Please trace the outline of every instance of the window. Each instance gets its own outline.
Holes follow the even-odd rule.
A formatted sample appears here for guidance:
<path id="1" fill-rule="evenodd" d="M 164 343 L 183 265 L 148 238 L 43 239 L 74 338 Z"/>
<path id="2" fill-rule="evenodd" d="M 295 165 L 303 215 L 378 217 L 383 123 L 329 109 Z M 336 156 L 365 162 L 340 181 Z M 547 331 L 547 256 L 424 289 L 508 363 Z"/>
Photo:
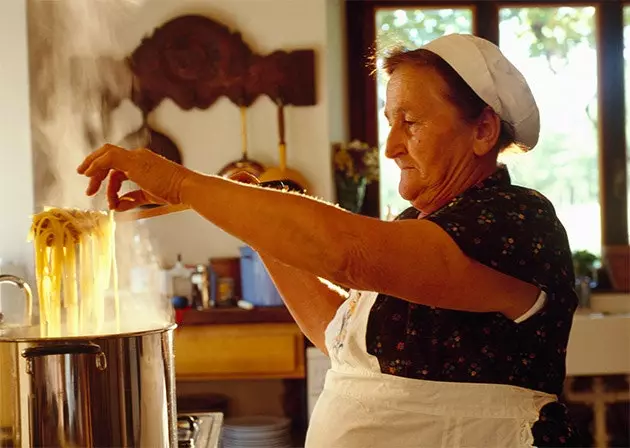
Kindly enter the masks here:
<path id="1" fill-rule="evenodd" d="M 378 55 L 383 49 L 396 45 L 401 45 L 407 48 L 415 48 L 443 35 L 455 33 L 473 33 L 473 12 L 471 8 L 442 9 L 438 8 L 424 8 L 402 9 L 384 8 L 376 10 L 377 50 Z M 386 217 L 390 211 L 394 216 L 409 206 L 408 202 L 402 199 L 398 193 L 398 184 L 400 171 L 395 162 L 384 157 L 384 150 L 389 128 L 387 121 L 384 116 L 384 111 L 386 92 L 386 81 L 383 76 L 377 73 L 377 84 L 378 142 L 380 150 L 380 168 L 381 172 L 380 193 L 381 217 Z M 381 61 L 377 59 L 377 67 L 380 67 Z"/>
<path id="2" fill-rule="evenodd" d="M 587 250 L 596 254 L 601 253 L 601 227 L 599 197 L 597 100 L 597 62 L 595 22 L 595 7 L 542 7 L 500 8 L 499 13 L 499 47 L 523 74 L 528 81 L 539 106 L 541 118 L 541 133 L 539 143 L 531 152 L 503 159 L 509 167 L 514 183 L 536 189 L 550 199 L 567 231 L 572 250 Z"/>

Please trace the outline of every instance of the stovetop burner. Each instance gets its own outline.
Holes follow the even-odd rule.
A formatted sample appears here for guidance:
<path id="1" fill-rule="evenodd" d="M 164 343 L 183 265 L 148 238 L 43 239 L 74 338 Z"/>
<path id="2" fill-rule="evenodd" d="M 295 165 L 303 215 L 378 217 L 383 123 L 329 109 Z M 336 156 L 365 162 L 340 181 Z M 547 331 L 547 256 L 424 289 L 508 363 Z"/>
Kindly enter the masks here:
<path id="1" fill-rule="evenodd" d="M 183 448 L 217 448 L 219 440 L 223 418 L 223 413 L 203 413 L 192 415 L 178 415 L 178 447 Z"/>

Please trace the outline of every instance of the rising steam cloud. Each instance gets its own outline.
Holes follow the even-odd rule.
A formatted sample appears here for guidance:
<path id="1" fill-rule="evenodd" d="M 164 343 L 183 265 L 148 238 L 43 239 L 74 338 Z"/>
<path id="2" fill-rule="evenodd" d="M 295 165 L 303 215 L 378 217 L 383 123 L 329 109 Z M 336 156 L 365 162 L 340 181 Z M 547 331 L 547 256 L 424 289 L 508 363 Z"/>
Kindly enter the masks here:
<path id="1" fill-rule="evenodd" d="M 28 7 L 31 101 L 31 119 L 33 142 L 36 212 L 46 206 L 88 209 L 106 209 L 106 202 L 102 194 L 92 199 L 84 195 L 87 180 L 76 173 L 76 168 L 88 153 L 105 143 L 117 143 L 136 130 L 113 118 L 117 109 L 130 95 L 133 76 L 121 57 L 124 53 L 123 43 L 118 40 L 120 27 L 129 25 L 143 2 L 139 0 L 28 0 Z M 130 325 L 134 330 L 164 319 L 166 312 L 170 318 L 170 308 L 156 290 L 158 267 L 145 230 L 138 224 L 124 224 L 117 228 L 118 260 L 122 294 L 130 300 L 123 300 L 122 311 L 137 320 L 139 316 L 146 316 L 146 322 Z"/>
<path id="2" fill-rule="evenodd" d="M 85 180 L 75 173 L 74 169 L 89 152 L 105 142 L 118 138 L 121 131 L 111 119 L 112 112 L 131 91 L 132 77 L 128 67 L 114 56 L 120 54 L 121 43 L 116 40 L 116 28 L 132 14 L 138 3 L 130 0 L 29 0 L 29 36 L 31 79 L 31 109 L 35 158 L 37 203 L 39 207 L 50 205 L 63 207 L 98 208 L 103 205 L 84 196 Z"/>

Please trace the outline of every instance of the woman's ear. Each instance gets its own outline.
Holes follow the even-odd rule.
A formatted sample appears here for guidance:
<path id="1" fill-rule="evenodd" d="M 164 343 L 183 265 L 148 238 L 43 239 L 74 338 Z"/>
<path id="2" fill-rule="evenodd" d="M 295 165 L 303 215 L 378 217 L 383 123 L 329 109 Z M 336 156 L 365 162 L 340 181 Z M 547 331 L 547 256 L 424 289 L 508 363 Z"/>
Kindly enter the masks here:
<path id="1" fill-rule="evenodd" d="M 480 157 L 484 156 L 493 150 L 495 147 L 499 138 L 501 130 L 501 122 L 499 116 L 489 107 L 484 109 L 481 115 L 477 120 L 475 136 L 473 147 L 473 152 Z"/>

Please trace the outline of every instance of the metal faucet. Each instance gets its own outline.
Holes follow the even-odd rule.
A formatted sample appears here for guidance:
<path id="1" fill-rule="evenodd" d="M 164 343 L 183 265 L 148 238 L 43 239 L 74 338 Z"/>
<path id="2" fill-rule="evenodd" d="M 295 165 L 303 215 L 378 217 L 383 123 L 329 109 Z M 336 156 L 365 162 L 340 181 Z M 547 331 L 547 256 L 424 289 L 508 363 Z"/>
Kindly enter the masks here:
<path id="1" fill-rule="evenodd" d="M 27 282 L 19 277 L 13 275 L 3 274 L 0 277 L 0 284 L 4 283 L 8 283 L 13 285 L 23 290 L 26 301 L 28 323 L 31 324 L 32 322 L 33 298 L 32 292 L 31 288 Z M 5 319 L 2 313 L 0 313 L 0 324 Z"/>

